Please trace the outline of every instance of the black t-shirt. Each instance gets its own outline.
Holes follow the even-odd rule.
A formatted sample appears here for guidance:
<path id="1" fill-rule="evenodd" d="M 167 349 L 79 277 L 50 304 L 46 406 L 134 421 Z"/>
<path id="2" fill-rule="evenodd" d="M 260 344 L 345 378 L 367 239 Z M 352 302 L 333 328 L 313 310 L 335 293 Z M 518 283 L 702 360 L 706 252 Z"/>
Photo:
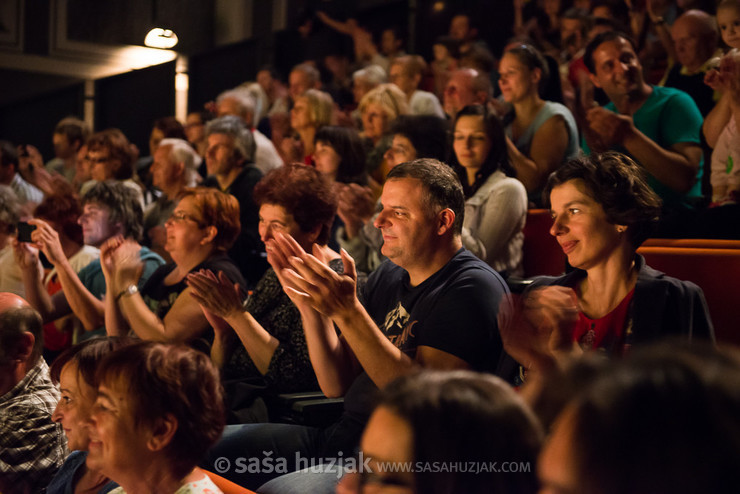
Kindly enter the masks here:
<path id="1" fill-rule="evenodd" d="M 368 279 L 364 293 L 365 307 L 375 322 L 391 341 L 406 354 L 414 359 L 418 346 L 428 346 L 454 355 L 467 362 L 476 371 L 494 371 L 503 348 L 497 325 L 497 317 L 500 301 L 508 289 L 502 278 L 485 263 L 466 250 L 460 249 L 444 267 L 416 287 L 410 287 L 408 272 L 387 260 Z M 345 413 L 341 421 L 365 423 L 374 406 L 377 388 L 364 371 L 352 384 L 345 397 Z"/>

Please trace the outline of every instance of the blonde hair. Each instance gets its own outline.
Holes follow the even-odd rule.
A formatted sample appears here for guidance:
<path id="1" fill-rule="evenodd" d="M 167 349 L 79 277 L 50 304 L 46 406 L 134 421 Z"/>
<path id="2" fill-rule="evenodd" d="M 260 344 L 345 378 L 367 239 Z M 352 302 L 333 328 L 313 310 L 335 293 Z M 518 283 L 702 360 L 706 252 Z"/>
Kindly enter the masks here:
<path id="1" fill-rule="evenodd" d="M 309 110 L 313 124 L 318 128 L 332 123 L 334 101 L 328 93 L 315 89 L 308 89 L 305 93 L 295 99 L 303 98 L 307 101 Z"/>
<path id="2" fill-rule="evenodd" d="M 389 118 L 389 120 L 395 120 L 398 116 L 408 114 L 409 110 L 408 102 L 405 93 L 394 84 L 387 83 L 380 85 L 366 93 L 361 100 L 359 105 L 359 109 L 361 113 L 372 103 L 380 105 Z"/>

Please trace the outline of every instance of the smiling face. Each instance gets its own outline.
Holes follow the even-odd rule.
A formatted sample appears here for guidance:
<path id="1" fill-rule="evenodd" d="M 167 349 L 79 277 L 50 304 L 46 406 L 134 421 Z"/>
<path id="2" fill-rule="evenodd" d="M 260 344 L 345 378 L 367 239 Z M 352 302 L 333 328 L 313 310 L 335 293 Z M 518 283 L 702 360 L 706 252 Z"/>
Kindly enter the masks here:
<path id="1" fill-rule="evenodd" d="M 190 252 L 202 243 L 206 234 L 206 229 L 201 223 L 201 214 L 195 206 L 193 197 L 185 196 L 177 205 L 169 219 L 165 222 L 166 236 L 165 250 L 172 255 L 174 261 L 176 261 L 186 254 Z"/>
<path id="2" fill-rule="evenodd" d="M 304 232 L 295 220 L 294 216 L 286 210 L 283 206 L 274 204 L 263 204 L 260 208 L 258 229 L 262 242 L 265 243 L 269 240 L 273 239 L 276 233 L 280 233 L 292 236 L 306 251 L 310 252 L 318 234 L 318 230 L 315 232 Z"/>
<path id="3" fill-rule="evenodd" d="M 169 145 L 165 146 L 159 146 L 154 153 L 153 158 L 153 162 L 151 166 L 152 184 L 160 189 L 166 188 L 170 185 L 177 183 L 181 179 L 178 163 L 173 162 L 170 158 L 170 154 L 172 146 Z"/>
<path id="4" fill-rule="evenodd" d="M 87 158 L 91 168 L 91 179 L 98 181 L 104 181 L 113 178 L 115 169 L 121 164 L 112 158 L 110 149 L 103 147 L 99 147 L 97 148 L 88 150 Z"/>
<path id="5" fill-rule="evenodd" d="M 143 458 L 149 457 L 149 450 L 147 446 L 148 435 L 143 427 L 136 427 L 133 410 L 130 405 L 131 401 L 121 386 L 115 386 L 104 383 L 99 386 L 98 394 L 88 426 L 90 440 L 89 445 L 89 453 L 86 461 L 89 468 L 102 473 L 114 480 L 124 479 L 136 473 L 138 463 Z"/>
<path id="6" fill-rule="evenodd" d="M 413 461 L 413 432 L 408 422 L 387 408 L 382 406 L 374 411 L 369 420 L 362 437 L 361 448 L 365 458 L 369 458 L 370 472 L 363 472 L 361 479 L 363 493 L 384 494 L 412 494 L 414 490 L 414 478 L 412 472 L 394 472 L 382 471 L 379 464 L 389 462 L 397 465 L 406 464 Z"/>
<path id="7" fill-rule="evenodd" d="M 596 74 L 589 74 L 594 85 L 604 90 L 610 100 L 616 102 L 630 96 L 638 94 L 642 91 L 644 83 L 642 67 L 636 54 L 628 41 L 620 37 L 616 39 L 603 42 L 593 51 L 592 57 Z"/>
<path id="8" fill-rule="evenodd" d="M 552 222 L 550 232 L 557 240 L 573 267 L 586 270 L 606 263 L 619 253 L 619 248 L 627 245 L 628 241 L 624 233 L 625 225 L 614 225 L 609 222 L 602 206 L 589 195 L 584 182 L 576 178 L 553 188 L 550 195 Z"/>
<path id="9" fill-rule="evenodd" d="M 89 443 L 89 430 L 86 425 L 89 420 L 96 394 L 94 389 L 85 383 L 79 373 L 77 363 L 69 362 L 63 368 L 60 375 L 60 385 L 61 397 L 52 415 L 52 420 L 61 424 L 67 437 L 69 450 L 76 450 L 87 451 Z"/>
<path id="10" fill-rule="evenodd" d="M 381 252 L 396 264 L 408 270 L 425 254 L 436 234 L 434 218 L 424 199 L 424 188 L 419 180 L 411 178 L 394 178 L 385 182 L 381 198 L 382 210 L 375 220 L 374 225 L 381 230 L 384 241 Z"/>
<path id="11" fill-rule="evenodd" d="M 471 115 L 460 117 L 457 121 L 454 132 L 453 143 L 454 150 L 459 163 L 465 168 L 471 170 L 480 170 L 488 155 L 491 149 L 492 144 L 486 132 L 483 116 L 477 116 Z"/>
<path id="12" fill-rule="evenodd" d="M 537 83 L 539 80 L 540 74 L 539 70 L 530 70 L 525 64 L 521 62 L 517 56 L 511 53 L 506 53 L 502 58 L 499 67 L 500 76 L 499 85 L 502 95 L 506 102 L 515 103 L 532 94 L 537 92 Z"/>

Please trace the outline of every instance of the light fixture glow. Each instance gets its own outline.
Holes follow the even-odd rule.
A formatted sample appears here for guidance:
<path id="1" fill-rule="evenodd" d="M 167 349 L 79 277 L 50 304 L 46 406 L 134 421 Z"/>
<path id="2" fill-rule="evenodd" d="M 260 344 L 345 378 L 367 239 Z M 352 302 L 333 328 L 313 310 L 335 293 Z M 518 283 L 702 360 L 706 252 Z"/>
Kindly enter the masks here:
<path id="1" fill-rule="evenodd" d="M 146 36 L 144 44 L 149 47 L 164 49 L 172 49 L 178 42 L 178 38 L 173 30 L 161 28 L 153 28 Z"/>

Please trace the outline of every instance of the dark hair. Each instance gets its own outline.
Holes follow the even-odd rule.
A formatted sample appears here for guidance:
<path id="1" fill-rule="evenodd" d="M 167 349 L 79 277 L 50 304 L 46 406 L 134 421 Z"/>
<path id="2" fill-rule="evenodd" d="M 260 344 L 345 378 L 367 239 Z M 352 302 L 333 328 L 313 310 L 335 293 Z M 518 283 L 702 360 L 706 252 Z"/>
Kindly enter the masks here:
<path id="1" fill-rule="evenodd" d="M 538 85 L 538 89 L 540 96 L 546 86 L 550 74 L 547 61 L 541 52 L 531 44 L 525 43 L 521 43 L 508 49 L 504 54 L 509 53 L 517 57 L 517 59 L 531 71 L 536 69 L 540 69 L 541 75 Z"/>
<path id="2" fill-rule="evenodd" d="M 629 9 L 623 0 L 591 0 L 590 8 L 592 13 L 597 7 L 607 7 L 612 15 L 612 19 L 621 25 L 626 26 L 629 24 Z"/>
<path id="3" fill-rule="evenodd" d="M 582 180 L 586 186 L 587 194 L 603 207 L 608 223 L 627 226 L 627 234 L 633 248 L 636 249 L 649 237 L 658 221 L 661 208 L 661 200 L 646 182 L 644 170 L 628 156 L 615 152 L 607 152 L 569 160 L 554 171 L 549 177 L 543 192 L 543 203 L 550 208 L 550 194 L 554 188 L 572 180 Z"/>
<path id="4" fill-rule="evenodd" d="M 45 196 L 41 203 L 34 209 L 34 216 L 49 221 L 54 222 L 61 233 L 74 242 L 78 244 L 83 244 L 84 240 L 81 226 L 78 223 L 78 219 L 82 212 L 82 208 L 78 198 L 70 186 L 58 184 L 53 194 Z"/>
<path id="5" fill-rule="evenodd" d="M 336 181 L 342 183 L 356 183 L 362 185 L 366 185 L 368 181 L 366 167 L 366 154 L 363 142 L 356 130 L 351 128 L 338 126 L 323 126 L 318 129 L 315 135 L 314 142 L 322 142 L 331 146 L 340 157 L 340 162 L 337 172 Z"/>
<path id="6" fill-rule="evenodd" d="M 448 128 L 448 124 L 445 119 L 432 115 L 400 115 L 391 125 L 389 135 L 399 134 L 407 138 L 415 148 L 417 158 L 432 158 L 441 161 L 447 160 L 448 152 L 448 141 L 447 136 Z"/>
<path id="7" fill-rule="evenodd" d="M 516 178 L 516 172 L 509 158 L 506 146 L 506 139 L 503 127 L 498 117 L 494 114 L 488 111 L 487 107 L 480 105 L 467 105 L 456 116 L 452 130 L 454 140 L 454 133 L 457 123 L 462 116 L 480 116 L 483 120 L 485 132 L 491 143 L 491 148 L 481 168 L 478 172 L 474 184 L 469 184 L 466 170 L 459 162 L 454 150 L 451 154 L 450 164 L 461 181 L 466 198 L 471 197 L 488 178 L 492 174 L 499 169 L 508 176 Z"/>
<path id="8" fill-rule="evenodd" d="M 44 343 L 43 334 L 43 325 L 41 317 L 37 311 L 29 306 L 16 306 L 5 309 L 0 313 L 0 364 L 5 363 L 9 359 L 18 358 L 9 352 L 15 351 L 25 332 L 31 333 L 35 339 L 29 362 L 36 362 L 41 355 Z"/>
<path id="9" fill-rule="evenodd" d="M 189 187 L 184 189 L 180 196 L 180 200 L 189 197 L 193 199 L 193 205 L 201 215 L 199 226 L 214 226 L 217 232 L 212 244 L 216 252 L 224 252 L 231 248 L 236 240 L 241 230 L 240 215 L 240 206 L 238 200 L 232 195 L 210 187 Z"/>
<path id="10" fill-rule="evenodd" d="M 4 140 L 0 140 L 0 166 L 5 167 L 13 165 L 17 171 L 19 163 L 18 153 L 16 147 L 10 141 Z"/>
<path id="11" fill-rule="evenodd" d="M 425 209 L 434 214 L 445 208 L 451 209 L 455 215 L 455 219 L 452 228 L 453 233 L 457 235 L 461 234 L 464 215 L 465 200 L 461 183 L 457 176 L 449 166 L 435 159 L 424 158 L 400 164 L 391 169 L 385 180 L 409 178 L 419 180 L 425 191 L 424 197 Z"/>
<path id="12" fill-rule="evenodd" d="M 593 59 L 593 54 L 601 44 L 619 39 L 623 39 L 627 41 L 635 52 L 637 53 L 636 45 L 633 39 L 625 33 L 618 31 L 606 31 L 595 36 L 586 46 L 583 58 L 584 63 L 590 73 L 595 74 L 595 63 Z"/>
<path id="13" fill-rule="evenodd" d="M 55 127 L 54 132 L 56 134 L 64 135 L 71 144 L 78 142 L 77 149 L 85 144 L 90 134 L 90 130 L 86 123 L 78 118 L 71 116 L 60 120 Z"/>
<path id="14" fill-rule="evenodd" d="M 736 492 L 740 481 L 740 472 L 737 467 L 740 444 L 740 362 L 736 350 L 692 343 L 692 347 L 675 345 L 653 346 L 637 350 L 602 374 L 566 411 L 572 433 L 571 442 L 575 457 L 575 468 L 582 492 L 605 494 L 626 493 L 643 494 L 659 492 L 682 494 Z"/>
<path id="15" fill-rule="evenodd" d="M 529 465 L 529 470 L 504 475 L 492 472 L 477 472 L 466 470 L 438 473 L 415 472 L 415 492 L 428 494 L 455 493 L 471 494 L 497 492 L 536 493 L 537 485 L 534 467 L 542 436 L 542 431 L 534 415 L 513 389 L 498 377 L 466 371 L 443 372 L 437 371 L 426 371 L 413 375 L 405 376 L 394 381 L 385 388 L 379 404 L 407 422 L 413 432 L 414 464 L 465 464 L 469 462 L 494 462 L 505 458 L 509 461 Z"/>
<path id="16" fill-rule="evenodd" d="M 452 58 L 459 59 L 461 56 L 460 49 L 461 45 L 461 41 L 448 35 L 444 35 L 436 38 L 433 44 L 434 45 L 438 44 L 443 46 L 447 49 L 449 54 Z"/>
<path id="17" fill-rule="evenodd" d="M 97 151 L 103 149 L 109 150 L 111 161 L 119 163 L 113 168 L 111 168 L 112 178 L 119 180 L 126 180 L 134 177 L 134 155 L 130 144 L 123 132 L 115 128 L 111 128 L 93 134 L 87 141 L 88 151 Z"/>
<path id="18" fill-rule="evenodd" d="M 292 215 L 302 232 L 310 232 L 320 225 L 321 229 L 316 241 L 319 245 L 324 245 L 328 242 L 337 207 L 337 200 L 330 184 L 315 168 L 300 164 L 292 164 L 278 168 L 268 173 L 254 188 L 253 197 L 258 206 L 269 204 L 279 205 Z"/>
<path id="19" fill-rule="evenodd" d="M 99 364 L 108 354 L 133 342 L 129 337 L 107 337 L 105 338 L 96 338 L 83 341 L 63 351 L 53 362 L 50 367 L 50 377 L 55 384 L 60 382 L 61 373 L 65 365 L 71 362 L 77 364 L 78 372 L 85 384 L 97 390 L 99 383 L 97 379 L 96 372 Z"/>
<path id="20" fill-rule="evenodd" d="M 143 213 L 138 194 L 134 189 L 120 182 L 112 180 L 98 182 L 86 192 L 82 199 L 82 206 L 91 203 L 103 205 L 108 209 L 110 214 L 109 219 L 112 223 L 121 223 L 123 235 L 137 241 L 141 239 L 143 232 Z"/>
<path id="21" fill-rule="evenodd" d="M 125 393 L 136 427 L 155 427 L 158 421 L 167 416 L 173 416 L 178 426 L 170 443 L 162 451 L 172 462 L 173 473 L 182 477 L 196 465 L 208 449 L 220 436 L 223 430 L 225 419 L 222 389 L 218 372 L 207 355 L 182 344 L 169 344 L 150 342 L 140 342 L 119 349 L 113 352 L 101 362 L 96 373 L 97 381 Z"/>
<path id="22" fill-rule="evenodd" d="M 187 140 L 184 129 L 184 126 L 173 116 L 160 117 L 154 121 L 153 128 L 161 130 L 165 138 L 177 138 Z"/>

